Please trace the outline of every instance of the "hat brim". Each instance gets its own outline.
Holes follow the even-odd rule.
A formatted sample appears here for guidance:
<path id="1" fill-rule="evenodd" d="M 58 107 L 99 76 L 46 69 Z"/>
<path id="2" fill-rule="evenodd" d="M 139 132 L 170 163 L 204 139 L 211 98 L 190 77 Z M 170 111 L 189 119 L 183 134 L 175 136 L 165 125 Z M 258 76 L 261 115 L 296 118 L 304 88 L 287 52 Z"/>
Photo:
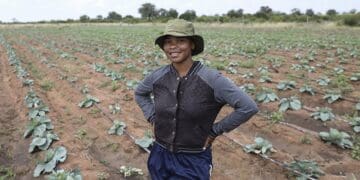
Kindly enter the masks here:
<path id="1" fill-rule="evenodd" d="M 194 56 L 203 52 L 204 48 L 204 41 L 202 37 L 198 35 L 187 36 L 179 35 L 166 34 L 161 36 L 160 36 L 155 40 L 155 44 L 156 44 L 163 50 L 164 50 L 163 47 L 165 38 L 169 36 L 180 37 L 186 37 L 191 39 L 194 44 L 195 48 L 192 51 L 192 56 Z"/>

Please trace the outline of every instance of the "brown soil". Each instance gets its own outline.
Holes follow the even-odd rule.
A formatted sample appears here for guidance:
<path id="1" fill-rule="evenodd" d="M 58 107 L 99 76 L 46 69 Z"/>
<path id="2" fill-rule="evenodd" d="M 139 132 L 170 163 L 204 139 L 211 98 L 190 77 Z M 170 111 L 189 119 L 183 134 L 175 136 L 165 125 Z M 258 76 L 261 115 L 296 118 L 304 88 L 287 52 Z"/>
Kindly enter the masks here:
<path id="1" fill-rule="evenodd" d="M 77 46 L 66 41 L 58 42 L 55 46 L 62 51 L 70 54 L 76 58 L 71 59 L 61 58 L 54 49 L 47 48 L 37 40 L 24 36 L 20 37 L 8 37 L 7 41 L 12 43 L 17 55 L 23 60 L 23 67 L 29 70 L 31 78 L 35 80 L 34 90 L 50 109 L 49 117 L 55 127 L 54 131 L 61 137 L 60 141 L 54 143 L 52 147 L 63 145 L 68 149 L 68 159 L 59 167 L 67 169 L 80 168 L 84 179 L 96 179 L 100 177 L 105 177 L 109 179 L 122 179 L 117 169 L 122 165 L 133 166 L 144 170 L 145 176 L 138 179 L 149 179 L 146 167 L 147 153 L 134 144 L 133 140 L 128 135 L 118 136 L 111 136 L 106 133 L 114 119 L 120 119 L 127 124 L 127 132 L 136 138 L 142 137 L 145 131 L 151 129 L 150 125 L 145 121 L 141 111 L 133 100 L 133 91 L 128 89 L 123 82 L 119 82 L 117 89 L 113 89 L 109 78 L 100 73 L 95 72 L 90 65 L 96 62 L 106 64 L 105 60 L 82 52 L 71 53 L 68 47 Z M 259 136 L 271 141 L 277 152 L 269 156 L 281 162 L 288 163 L 296 159 L 306 159 L 315 160 L 326 174 L 322 179 L 347 179 L 353 175 L 360 179 L 360 163 L 352 159 L 349 150 L 345 150 L 323 143 L 317 136 L 307 135 L 302 132 L 281 124 L 271 124 L 262 116 L 258 115 L 232 132 L 218 137 L 213 146 L 213 157 L 214 169 L 212 179 L 227 179 L 231 180 L 244 179 L 286 179 L 288 171 L 281 167 L 256 155 L 245 153 L 239 144 L 234 143 L 231 139 L 246 144 L 253 143 L 254 138 Z M 5 49 L 1 47 L 0 88 L 0 135 L 0 164 L 13 168 L 17 178 L 22 179 L 31 179 L 36 159 L 40 153 L 28 154 L 27 149 L 30 139 L 21 139 L 27 120 L 27 112 L 23 100 L 27 92 L 27 88 L 21 86 L 20 81 L 17 79 L 7 61 Z M 285 114 L 286 122 L 317 132 L 326 130 L 330 127 L 340 127 L 345 130 L 350 130 L 344 126 L 345 122 L 336 122 L 328 123 L 326 127 L 322 122 L 313 120 L 305 109 L 297 111 L 290 111 Z M 91 95 L 100 99 L 99 110 L 95 107 L 87 109 L 81 109 L 77 105 L 84 97 L 80 90 L 85 84 L 89 87 Z M 310 107 L 325 106 L 319 98 L 314 101 L 313 97 L 301 94 L 300 98 L 305 105 Z M 346 101 L 341 101 L 334 105 L 329 105 L 337 113 L 344 112 L 340 109 L 349 109 L 353 104 Z M 258 105 L 262 111 L 277 111 L 278 102 Z M 114 115 L 110 113 L 108 106 L 114 103 L 120 103 L 122 113 Z M 142 79 L 141 73 L 135 72 L 124 72 L 127 79 Z M 217 119 L 223 118 L 233 110 L 229 107 L 224 107 Z M 295 89 L 291 91 L 277 92 L 280 97 L 287 97 L 297 93 Z M 53 87 L 49 90 L 42 89 L 41 84 L 47 81 L 53 82 Z M 106 65 L 112 69 L 122 70 L 124 65 Z M 226 75 L 241 82 L 245 82 L 240 77 L 231 75 Z M 282 80 L 280 75 L 273 73 L 274 81 Z M 274 88 L 276 83 L 266 83 L 260 85 Z M 303 144 L 303 138 L 307 138 L 311 144 Z M 23 44 L 19 40 L 31 45 L 32 50 Z M 253 82 L 256 86 L 260 84 L 254 80 Z M 68 80 L 76 79 L 74 83 Z"/>

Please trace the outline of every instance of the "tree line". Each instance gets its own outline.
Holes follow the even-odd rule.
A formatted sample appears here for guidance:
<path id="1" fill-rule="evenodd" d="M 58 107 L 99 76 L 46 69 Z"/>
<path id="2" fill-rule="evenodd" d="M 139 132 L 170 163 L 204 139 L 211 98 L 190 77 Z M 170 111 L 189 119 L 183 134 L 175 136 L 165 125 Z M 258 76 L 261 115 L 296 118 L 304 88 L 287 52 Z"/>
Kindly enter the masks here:
<path id="1" fill-rule="evenodd" d="M 268 22 L 303 22 L 320 23 L 326 21 L 332 21 L 351 26 L 360 26 L 360 13 L 355 9 L 353 9 L 348 12 L 339 13 L 334 9 L 327 10 L 325 14 L 319 13 L 315 13 L 312 9 L 308 9 L 304 12 L 297 8 L 292 9 L 289 14 L 283 12 L 275 11 L 268 6 L 261 6 L 259 10 L 253 14 L 245 13 L 243 9 L 230 9 L 226 14 L 207 15 L 197 16 L 196 11 L 194 10 L 187 10 L 180 15 L 177 10 L 171 8 L 167 10 L 163 8 L 158 9 L 154 4 L 148 3 L 143 3 L 137 12 L 141 15 L 140 19 L 130 15 L 123 16 L 115 11 L 110 11 L 106 17 L 99 15 L 94 18 L 92 18 L 87 15 L 80 16 L 79 19 L 55 20 L 47 21 L 40 21 L 36 23 L 61 23 L 84 22 L 120 22 L 129 23 L 152 22 L 167 22 L 169 19 L 178 18 L 184 19 L 190 21 L 210 23 L 214 22 L 218 23 L 237 22 L 241 23 Z"/>

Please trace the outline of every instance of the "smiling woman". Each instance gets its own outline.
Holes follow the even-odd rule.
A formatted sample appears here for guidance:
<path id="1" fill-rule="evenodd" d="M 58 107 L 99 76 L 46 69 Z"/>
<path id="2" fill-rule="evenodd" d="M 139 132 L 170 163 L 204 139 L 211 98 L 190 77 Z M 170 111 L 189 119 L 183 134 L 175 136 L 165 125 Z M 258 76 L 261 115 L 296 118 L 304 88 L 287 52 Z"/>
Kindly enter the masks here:
<path id="1" fill-rule="evenodd" d="M 202 52 L 204 48 L 204 41 L 202 37 L 195 34 L 193 23 L 179 19 L 169 20 L 166 26 L 164 34 L 156 39 L 155 42 L 164 52 L 171 63 L 156 70 L 142 81 L 137 88 L 135 92 L 135 97 L 138 104 L 141 108 L 146 119 L 154 126 L 155 142 L 148 160 L 148 170 L 153 180 L 174 179 L 198 179 L 205 180 L 210 179 L 212 168 L 212 151 L 211 146 L 216 137 L 226 132 L 229 132 L 248 120 L 258 111 L 256 104 L 252 99 L 232 82 L 223 76 L 217 71 L 208 68 L 198 61 L 193 61 L 192 57 Z M 216 116 L 225 104 L 228 104 L 235 109 L 232 113 L 217 123 L 214 123 Z M 150 98 L 152 93 L 155 99 Z"/>
<path id="2" fill-rule="evenodd" d="M 167 36 L 164 41 L 164 44 L 163 49 L 168 59 L 172 62 L 174 66 L 178 69 L 183 66 L 187 64 L 191 65 L 192 58 L 191 53 L 194 48 L 194 44 L 189 38 L 185 37 L 181 37 Z M 180 71 L 180 76 L 184 76 L 188 72 L 184 72 Z"/>

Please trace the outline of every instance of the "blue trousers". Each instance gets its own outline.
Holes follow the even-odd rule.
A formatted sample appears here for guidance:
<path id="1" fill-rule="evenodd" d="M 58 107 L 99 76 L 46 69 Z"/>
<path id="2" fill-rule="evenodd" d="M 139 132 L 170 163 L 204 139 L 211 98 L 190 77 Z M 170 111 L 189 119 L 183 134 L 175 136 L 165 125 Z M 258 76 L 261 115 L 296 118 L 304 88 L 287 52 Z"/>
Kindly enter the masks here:
<path id="1" fill-rule="evenodd" d="M 162 147 L 155 142 L 148 160 L 148 169 L 152 180 L 209 180 L 210 178 L 212 167 L 212 159 L 211 148 L 207 148 L 205 151 L 198 153 L 173 153 Z"/>

